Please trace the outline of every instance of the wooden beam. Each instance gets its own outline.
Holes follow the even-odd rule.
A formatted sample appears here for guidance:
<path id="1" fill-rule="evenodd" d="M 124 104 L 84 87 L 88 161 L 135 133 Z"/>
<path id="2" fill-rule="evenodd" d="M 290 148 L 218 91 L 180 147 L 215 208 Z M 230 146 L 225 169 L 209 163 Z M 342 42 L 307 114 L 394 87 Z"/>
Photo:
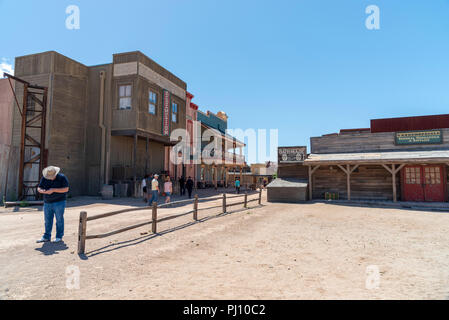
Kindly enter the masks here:
<path id="1" fill-rule="evenodd" d="M 80 213 L 79 225 L 78 244 L 78 254 L 84 254 L 85 252 L 86 231 L 87 221 L 87 212 L 84 211 Z"/>
<path id="2" fill-rule="evenodd" d="M 309 199 L 310 201 L 313 200 L 313 194 L 312 196 L 313 190 L 313 185 L 312 178 L 313 180 L 313 175 L 315 172 L 320 166 L 319 164 L 318 166 L 314 167 L 313 166 L 309 166 Z"/>
<path id="3" fill-rule="evenodd" d="M 351 192 L 350 179 L 351 171 L 351 167 L 348 163 L 346 166 L 347 172 L 347 194 L 348 200 L 351 200 Z"/>
<path id="4" fill-rule="evenodd" d="M 394 164 L 392 164 L 392 179 L 393 197 L 393 201 L 396 202 L 397 202 L 397 197 L 396 180 L 396 165 Z"/>
<path id="5" fill-rule="evenodd" d="M 350 172 L 353 173 L 359 166 L 360 165 L 355 165 L 351 170 Z"/>
<path id="6" fill-rule="evenodd" d="M 393 201 L 396 202 L 397 202 L 397 196 L 396 177 L 397 173 L 407 164 L 403 164 L 399 165 L 396 169 L 396 164 L 392 164 L 390 169 L 389 165 L 383 164 L 382 165 L 392 176 L 392 183 L 393 197 Z"/>
<path id="7" fill-rule="evenodd" d="M 349 174 L 348 173 L 347 171 L 346 168 L 341 165 L 337 165 L 345 174 Z"/>
<path id="8" fill-rule="evenodd" d="M 358 165 L 353 165 L 355 166 L 351 168 L 351 165 L 347 163 L 346 168 L 341 165 L 337 165 L 345 174 L 346 172 L 347 180 L 347 196 L 348 200 L 351 200 L 351 188 L 350 177 L 353 172 L 360 166 Z"/>
<path id="9" fill-rule="evenodd" d="M 389 167 L 387 166 L 389 165 L 383 164 L 382 165 L 386 170 L 392 174 L 393 174 L 393 172 L 391 168 Z"/>
<path id="10" fill-rule="evenodd" d="M 406 164 L 402 164 L 396 169 L 395 173 L 398 173 L 405 165 L 406 167 Z"/>

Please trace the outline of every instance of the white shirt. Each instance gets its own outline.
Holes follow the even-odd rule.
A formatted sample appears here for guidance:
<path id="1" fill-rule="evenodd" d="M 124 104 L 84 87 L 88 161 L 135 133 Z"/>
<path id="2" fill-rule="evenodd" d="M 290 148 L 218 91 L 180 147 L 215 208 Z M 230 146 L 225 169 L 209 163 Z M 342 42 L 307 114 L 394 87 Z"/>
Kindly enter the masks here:
<path id="1" fill-rule="evenodd" d="M 142 182 L 142 187 L 146 187 L 146 179 L 143 179 Z"/>

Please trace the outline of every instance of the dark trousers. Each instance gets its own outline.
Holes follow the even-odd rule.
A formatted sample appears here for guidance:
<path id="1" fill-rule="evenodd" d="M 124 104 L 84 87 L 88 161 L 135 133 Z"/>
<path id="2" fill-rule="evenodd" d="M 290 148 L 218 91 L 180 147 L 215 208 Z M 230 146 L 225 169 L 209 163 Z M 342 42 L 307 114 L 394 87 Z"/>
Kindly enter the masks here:
<path id="1" fill-rule="evenodd" d="M 189 198 L 190 199 L 192 195 L 192 189 L 190 188 L 187 189 Z"/>
<path id="2" fill-rule="evenodd" d="M 185 192 L 186 188 L 184 184 L 181 184 L 180 187 L 180 192 L 181 196 L 185 195 Z"/>

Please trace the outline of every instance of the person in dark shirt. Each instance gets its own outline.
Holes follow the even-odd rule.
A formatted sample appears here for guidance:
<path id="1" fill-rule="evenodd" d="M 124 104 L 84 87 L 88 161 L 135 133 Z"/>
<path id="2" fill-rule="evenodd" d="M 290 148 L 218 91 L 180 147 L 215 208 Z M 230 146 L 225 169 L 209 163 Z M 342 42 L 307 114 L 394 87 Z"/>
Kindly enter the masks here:
<path id="1" fill-rule="evenodd" d="M 45 232 L 43 236 L 37 243 L 48 242 L 51 240 L 51 235 L 54 217 L 56 217 L 56 237 L 54 242 L 61 242 L 64 235 L 64 214 L 66 203 L 66 196 L 69 190 L 69 183 L 67 178 L 60 172 L 60 168 L 51 166 L 43 169 L 43 176 L 38 187 L 38 193 L 43 194 L 44 202 L 44 210 Z"/>
<path id="2" fill-rule="evenodd" d="M 181 196 L 185 195 L 185 180 L 184 176 L 180 176 L 182 177 L 179 179 L 180 190 L 180 194 Z"/>
<path id="3" fill-rule="evenodd" d="M 188 192 L 189 199 L 190 199 L 192 195 L 192 191 L 194 186 L 194 183 L 191 177 L 189 176 L 187 181 L 186 184 L 186 188 Z"/>

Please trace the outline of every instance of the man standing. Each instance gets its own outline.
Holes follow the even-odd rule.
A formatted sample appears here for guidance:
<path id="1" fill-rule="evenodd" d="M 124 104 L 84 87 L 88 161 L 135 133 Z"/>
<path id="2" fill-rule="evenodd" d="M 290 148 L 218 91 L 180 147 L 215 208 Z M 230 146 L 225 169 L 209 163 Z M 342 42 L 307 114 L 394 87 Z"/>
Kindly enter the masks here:
<path id="1" fill-rule="evenodd" d="M 56 217 L 56 237 L 54 242 L 61 242 L 64 235 L 64 214 L 66 203 L 66 196 L 69 190 L 69 183 L 67 178 L 60 172 L 60 168 L 52 166 L 43 169 L 43 176 L 38 187 L 38 192 L 44 195 L 44 209 L 45 231 L 43 237 L 36 243 L 49 242 L 51 239 L 51 235 L 54 217 Z"/>
<path id="2" fill-rule="evenodd" d="M 186 188 L 188 192 L 189 199 L 191 199 L 193 187 L 194 187 L 194 183 L 191 177 L 189 176 L 187 181 L 186 184 Z"/>
<path id="3" fill-rule="evenodd" d="M 185 180 L 184 176 L 180 176 L 182 177 L 179 179 L 180 190 L 180 194 L 181 196 L 185 195 Z"/>
<path id="4" fill-rule="evenodd" d="M 159 175 L 157 174 L 155 174 L 153 179 L 151 183 L 151 189 L 152 195 L 150 200 L 149 203 L 150 207 L 153 203 L 158 201 L 159 188 L 159 184 L 158 179 Z"/>

